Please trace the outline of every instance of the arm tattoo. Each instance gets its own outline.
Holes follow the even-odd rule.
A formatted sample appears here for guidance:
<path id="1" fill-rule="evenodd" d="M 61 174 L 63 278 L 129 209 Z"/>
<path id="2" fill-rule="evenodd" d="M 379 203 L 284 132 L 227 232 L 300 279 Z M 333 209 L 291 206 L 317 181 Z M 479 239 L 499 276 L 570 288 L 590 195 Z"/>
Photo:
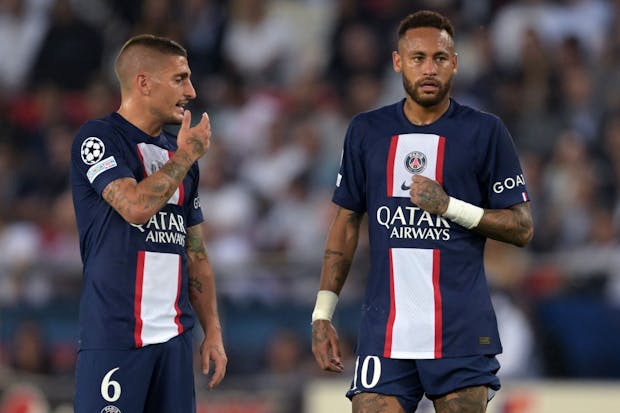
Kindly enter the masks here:
<path id="1" fill-rule="evenodd" d="M 364 215 L 357 212 L 352 211 L 348 214 L 347 219 L 347 223 L 353 225 L 358 226 L 360 223 L 363 216 Z M 337 212 L 340 212 L 340 208 L 339 211 Z"/>
<path id="2" fill-rule="evenodd" d="M 208 260 L 208 256 L 203 240 L 202 236 L 202 232 L 194 228 L 189 228 L 188 231 L 186 241 L 186 250 L 187 254 L 198 261 L 203 260 Z"/>
<path id="3" fill-rule="evenodd" d="M 531 239 L 533 235 L 533 224 L 530 210 L 530 206 L 528 202 L 515 205 L 507 209 L 490 210 L 486 210 L 482 220 L 476 229 L 480 233 L 493 239 L 513 244 L 519 246 L 525 246 Z"/>
<path id="4" fill-rule="evenodd" d="M 324 259 L 328 259 L 332 256 L 336 256 L 341 257 L 345 254 L 344 253 L 339 251 L 335 251 L 330 249 L 327 249 L 325 250 Z"/>
<path id="5" fill-rule="evenodd" d="M 178 188 L 189 168 L 192 164 L 191 160 L 186 156 L 179 154 L 180 161 L 173 157 L 164 165 L 160 168 L 161 174 L 157 173 L 149 176 L 138 184 L 136 184 L 134 178 L 121 178 L 110 183 L 104 190 L 102 194 L 103 198 L 116 210 L 124 217 L 129 216 L 132 211 L 150 211 L 153 213 L 162 208 Z M 131 197 L 127 194 L 130 189 L 127 185 L 128 180 L 132 181 L 135 188 L 135 195 Z"/>
<path id="6" fill-rule="evenodd" d="M 351 266 L 351 260 L 342 259 L 335 262 L 331 264 L 329 268 L 330 272 L 333 276 L 333 281 L 335 281 L 337 285 L 341 287 L 343 286 Z"/>
<path id="7" fill-rule="evenodd" d="M 133 204 L 120 187 L 121 185 L 121 180 L 116 180 L 107 185 L 102 194 L 103 198 L 115 209 L 117 210 L 120 215 L 124 216 L 130 212 Z"/>
<path id="8" fill-rule="evenodd" d="M 180 182 L 184 177 L 187 170 L 187 165 L 188 164 L 191 165 L 191 162 L 187 158 L 183 158 L 187 163 L 186 165 L 182 165 L 175 160 L 171 158 L 160 170 L 167 176 L 172 179 Z M 162 186 L 166 186 L 163 183 Z"/>
<path id="9" fill-rule="evenodd" d="M 189 287 L 190 291 L 195 289 L 198 293 L 202 293 L 203 291 L 203 287 L 202 283 L 197 277 L 191 276 L 189 278 Z"/>

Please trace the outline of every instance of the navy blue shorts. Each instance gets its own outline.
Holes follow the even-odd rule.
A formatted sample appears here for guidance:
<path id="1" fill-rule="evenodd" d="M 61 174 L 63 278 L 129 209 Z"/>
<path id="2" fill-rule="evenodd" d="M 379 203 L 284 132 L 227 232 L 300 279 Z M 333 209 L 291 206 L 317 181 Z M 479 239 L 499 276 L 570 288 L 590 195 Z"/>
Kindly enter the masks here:
<path id="1" fill-rule="evenodd" d="M 183 413 L 192 413 L 196 410 L 195 403 L 191 331 L 180 335 L 164 343 L 149 345 L 138 349 L 124 350 L 81 350 L 78 354 L 76 373 L 76 391 L 74 403 L 75 413 L 137 413 L 141 412 L 164 413 L 176 412 Z"/>
<path id="2" fill-rule="evenodd" d="M 435 359 L 391 359 L 378 356 L 368 356 L 362 355 L 357 357 L 355 372 L 351 387 L 346 395 L 350 399 L 358 393 L 375 393 L 396 396 L 402 406 L 406 412 L 414 412 L 423 396 L 433 399 L 463 388 L 483 385 L 492 390 L 491 395 L 500 388 L 500 382 L 496 374 L 500 367 L 499 363 L 495 357 L 482 355 L 463 357 Z"/>

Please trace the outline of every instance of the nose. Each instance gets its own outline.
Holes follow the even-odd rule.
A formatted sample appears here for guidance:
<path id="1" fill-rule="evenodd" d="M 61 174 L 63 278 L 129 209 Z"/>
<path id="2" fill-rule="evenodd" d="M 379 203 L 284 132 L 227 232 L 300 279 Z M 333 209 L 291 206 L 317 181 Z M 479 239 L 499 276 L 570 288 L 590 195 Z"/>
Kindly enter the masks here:
<path id="1" fill-rule="evenodd" d="M 422 69 L 423 69 L 423 73 L 426 75 L 432 75 L 436 74 L 437 70 L 437 66 L 435 60 L 431 58 L 429 58 L 424 61 Z"/>
<path id="2" fill-rule="evenodd" d="M 184 93 L 187 98 L 191 100 L 196 98 L 196 92 L 191 80 L 188 80 L 185 88 Z"/>

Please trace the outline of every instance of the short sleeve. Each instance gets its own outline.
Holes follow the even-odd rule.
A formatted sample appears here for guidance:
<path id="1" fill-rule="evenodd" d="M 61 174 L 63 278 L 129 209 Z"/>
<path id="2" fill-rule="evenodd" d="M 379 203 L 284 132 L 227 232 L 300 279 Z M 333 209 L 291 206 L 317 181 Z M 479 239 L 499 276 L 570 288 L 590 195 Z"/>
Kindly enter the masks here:
<path id="1" fill-rule="evenodd" d="M 483 162 L 483 180 L 488 186 L 487 191 L 487 207 L 494 209 L 506 208 L 513 205 L 524 202 L 529 201 L 529 197 L 526 186 L 523 172 L 513 140 L 509 132 L 503 122 L 495 116 L 486 156 Z"/>
<path id="2" fill-rule="evenodd" d="M 202 210 L 198 191 L 199 185 L 199 178 L 200 174 L 198 165 L 194 164 L 192 167 L 192 173 L 194 176 L 191 194 L 190 195 L 190 200 L 188 216 L 187 222 L 189 227 L 200 224 L 204 221 L 204 218 Z"/>
<path id="3" fill-rule="evenodd" d="M 366 203 L 365 168 L 362 147 L 363 135 L 359 116 L 353 119 L 346 132 L 342 154 L 341 163 L 337 178 L 335 191 L 332 198 L 333 202 L 347 209 L 358 212 L 365 212 L 367 208 Z"/>
<path id="4" fill-rule="evenodd" d="M 93 187 L 97 193 L 101 194 L 107 185 L 114 180 L 134 176 L 131 170 L 126 163 L 122 144 L 118 135 L 110 125 L 102 120 L 88 122 L 79 129 L 74 138 L 71 151 L 71 161 L 73 170 Z"/>

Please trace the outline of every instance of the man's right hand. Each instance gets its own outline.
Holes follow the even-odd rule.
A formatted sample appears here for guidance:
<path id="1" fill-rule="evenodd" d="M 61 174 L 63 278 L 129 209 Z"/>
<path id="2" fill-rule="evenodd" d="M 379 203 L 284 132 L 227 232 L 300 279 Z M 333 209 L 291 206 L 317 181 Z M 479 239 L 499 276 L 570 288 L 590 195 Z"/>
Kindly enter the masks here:
<path id="1" fill-rule="evenodd" d="M 180 128 L 177 137 L 177 152 L 182 152 L 188 155 L 191 159 L 194 162 L 203 156 L 209 148 L 211 135 L 211 126 L 209 118 L 206 112 L 203 112 L 202 117 L 199 123 L 193 127 L 191 127 L 191 113 L 189 110 L 185 110 Z"/>
<path id="2" fill-rule="evenodd" d="M 341 359 L 341 354 L 338 335 L 336 330 L 330 321 L 319 319 L 312 322 L 312 350 L 316 360 L 319 365 L 323 370 L 340 373 L 345 369 Z"/>

